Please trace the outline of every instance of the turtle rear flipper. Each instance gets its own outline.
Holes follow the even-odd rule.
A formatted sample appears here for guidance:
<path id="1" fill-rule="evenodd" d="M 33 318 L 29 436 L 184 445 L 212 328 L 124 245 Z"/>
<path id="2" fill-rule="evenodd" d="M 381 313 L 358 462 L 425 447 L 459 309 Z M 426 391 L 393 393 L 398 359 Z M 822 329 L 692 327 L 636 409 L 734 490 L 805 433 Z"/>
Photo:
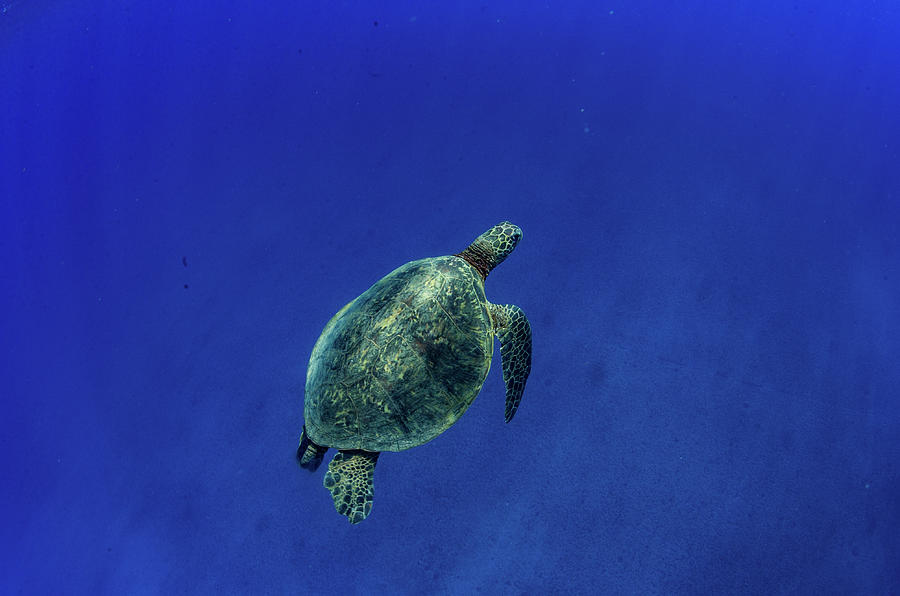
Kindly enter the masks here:
<path id="1" fill-rule="evenodd" d="M 304 426 L 296 456 L 300 466 L 311 471 L 315 471 L 319 467 L 328 448 L 313 443 L 308 437 L 305 426 Z"/>
<path id="2" fill-rule="evenodd" d="M 366 518 L 370 513 L 373 502 L 373 476 L 379 453 L 356 450 L 338 451 L 329 464 L 327 473 L 324 478 L 324 486 L 331 492 L 336 509 L 339 513 L 348 517 L 351 524 L 357 524 Z"/>
<path id="3" fill-rule="evenodd" d="M 525 385 L 531 369 L 532 335 L 530 324 L 524 313 L 517 305 L 491 305 L 491 314 L 494 322 L 495 332 L 500 342 L 503 376 L 506 389 L 505 422 L 509 423 L 515 414 L 521 400 Z"/>

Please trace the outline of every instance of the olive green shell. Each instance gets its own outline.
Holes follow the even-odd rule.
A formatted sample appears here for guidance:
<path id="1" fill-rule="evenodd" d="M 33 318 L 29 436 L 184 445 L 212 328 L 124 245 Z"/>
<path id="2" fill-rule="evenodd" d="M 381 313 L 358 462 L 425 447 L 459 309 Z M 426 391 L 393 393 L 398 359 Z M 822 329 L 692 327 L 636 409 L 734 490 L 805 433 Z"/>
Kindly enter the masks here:
<path id="1" fill-rule="evenodd" d="M 493 328 L 481 278 L 467 262 L 455 255 L 412 261 L 387 275 L 336 314 L 326 326 L 312 351 L 307 375 L 304 412 L 306 429 L 314 443 L 332 448 L 377 451 L 399 451 L 426 443 L 451 426 L 476 398 L 488 372 L 493 350 Z"/>

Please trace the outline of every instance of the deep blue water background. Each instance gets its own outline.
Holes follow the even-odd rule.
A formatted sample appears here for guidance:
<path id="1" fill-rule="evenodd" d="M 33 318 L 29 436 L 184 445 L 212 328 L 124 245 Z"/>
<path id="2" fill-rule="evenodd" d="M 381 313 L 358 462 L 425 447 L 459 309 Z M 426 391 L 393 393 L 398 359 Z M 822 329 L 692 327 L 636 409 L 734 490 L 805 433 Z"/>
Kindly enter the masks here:
<path id="1" fill-rule="evenodd" d="M 0 591 L 4 593 L 589 594 L 899 594 L 900 541 L 900 12 L 891 2 L 685 2 L 459 3 L 164 3 L 3 1 L 0 19 L 0 220 L 2 357 Z M 534 368 L 516 419 L 504 425 L 501 370 L 496 361 L 480 398 L 451 430 L 423 447 L 379 459 L 372 516 L 356 528 L 336 513 L 321 480 L 295 466 L 306 362 L 321 328 L 336 310 L 394 267 L 413 259 L 457 252 L 488 227 L 507 218 L 524 228 L 524 241 L 486 283 L 489 300 L 519 304 L 530 316 L 535 336 Z"/>

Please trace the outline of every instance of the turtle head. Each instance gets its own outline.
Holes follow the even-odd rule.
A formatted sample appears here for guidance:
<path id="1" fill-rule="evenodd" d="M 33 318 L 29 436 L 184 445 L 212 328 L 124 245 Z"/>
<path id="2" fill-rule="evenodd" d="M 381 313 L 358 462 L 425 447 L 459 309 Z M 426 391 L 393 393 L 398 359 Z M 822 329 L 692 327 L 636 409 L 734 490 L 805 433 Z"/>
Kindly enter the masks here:
<path id="1" fill-rule="evenodd" d="M 483 279 L 513 251 L 522 237 L 522 232 L 519 227 L 507 221 L 496 225 L 479 236 L 463 251 L 454 255 L 464 259 L 477 270 Z"/>

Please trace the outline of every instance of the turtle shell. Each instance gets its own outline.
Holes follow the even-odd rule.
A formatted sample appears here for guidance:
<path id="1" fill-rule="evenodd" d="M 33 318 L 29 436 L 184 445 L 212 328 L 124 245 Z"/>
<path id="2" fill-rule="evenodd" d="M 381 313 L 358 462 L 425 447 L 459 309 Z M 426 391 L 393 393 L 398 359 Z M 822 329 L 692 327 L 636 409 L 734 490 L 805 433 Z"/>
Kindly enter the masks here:
<path id="1" fill-rule="evenodd" d="M 489 370 L 493 349 L 493 330 L 481 277 L 466 261 L 454 255 L 413 261 L 391 272 L 342 309 L 327 324 L 313 350 L 307 373 L 304 412 L 306 429 L 314 443 L 339 449 L 362 449 L 370 451 L 401 451 L 427 442 L 451 426 L 475 399 Z"/>
<path id="2" fill-rule="evenodd" d="M 459 257 L 449 256 L 414 261 L 394 270 L 342 309 L 329 321 L 314 347 L 307 372 L 304 414 L 308 436 L 320 445 L 342 449 L 364 449 L 370 451 L 402 451 L 429 441 L 455 423 L 476 397 L 490 368 L 494 336 L 482 279 L 469 264 Z"/>

